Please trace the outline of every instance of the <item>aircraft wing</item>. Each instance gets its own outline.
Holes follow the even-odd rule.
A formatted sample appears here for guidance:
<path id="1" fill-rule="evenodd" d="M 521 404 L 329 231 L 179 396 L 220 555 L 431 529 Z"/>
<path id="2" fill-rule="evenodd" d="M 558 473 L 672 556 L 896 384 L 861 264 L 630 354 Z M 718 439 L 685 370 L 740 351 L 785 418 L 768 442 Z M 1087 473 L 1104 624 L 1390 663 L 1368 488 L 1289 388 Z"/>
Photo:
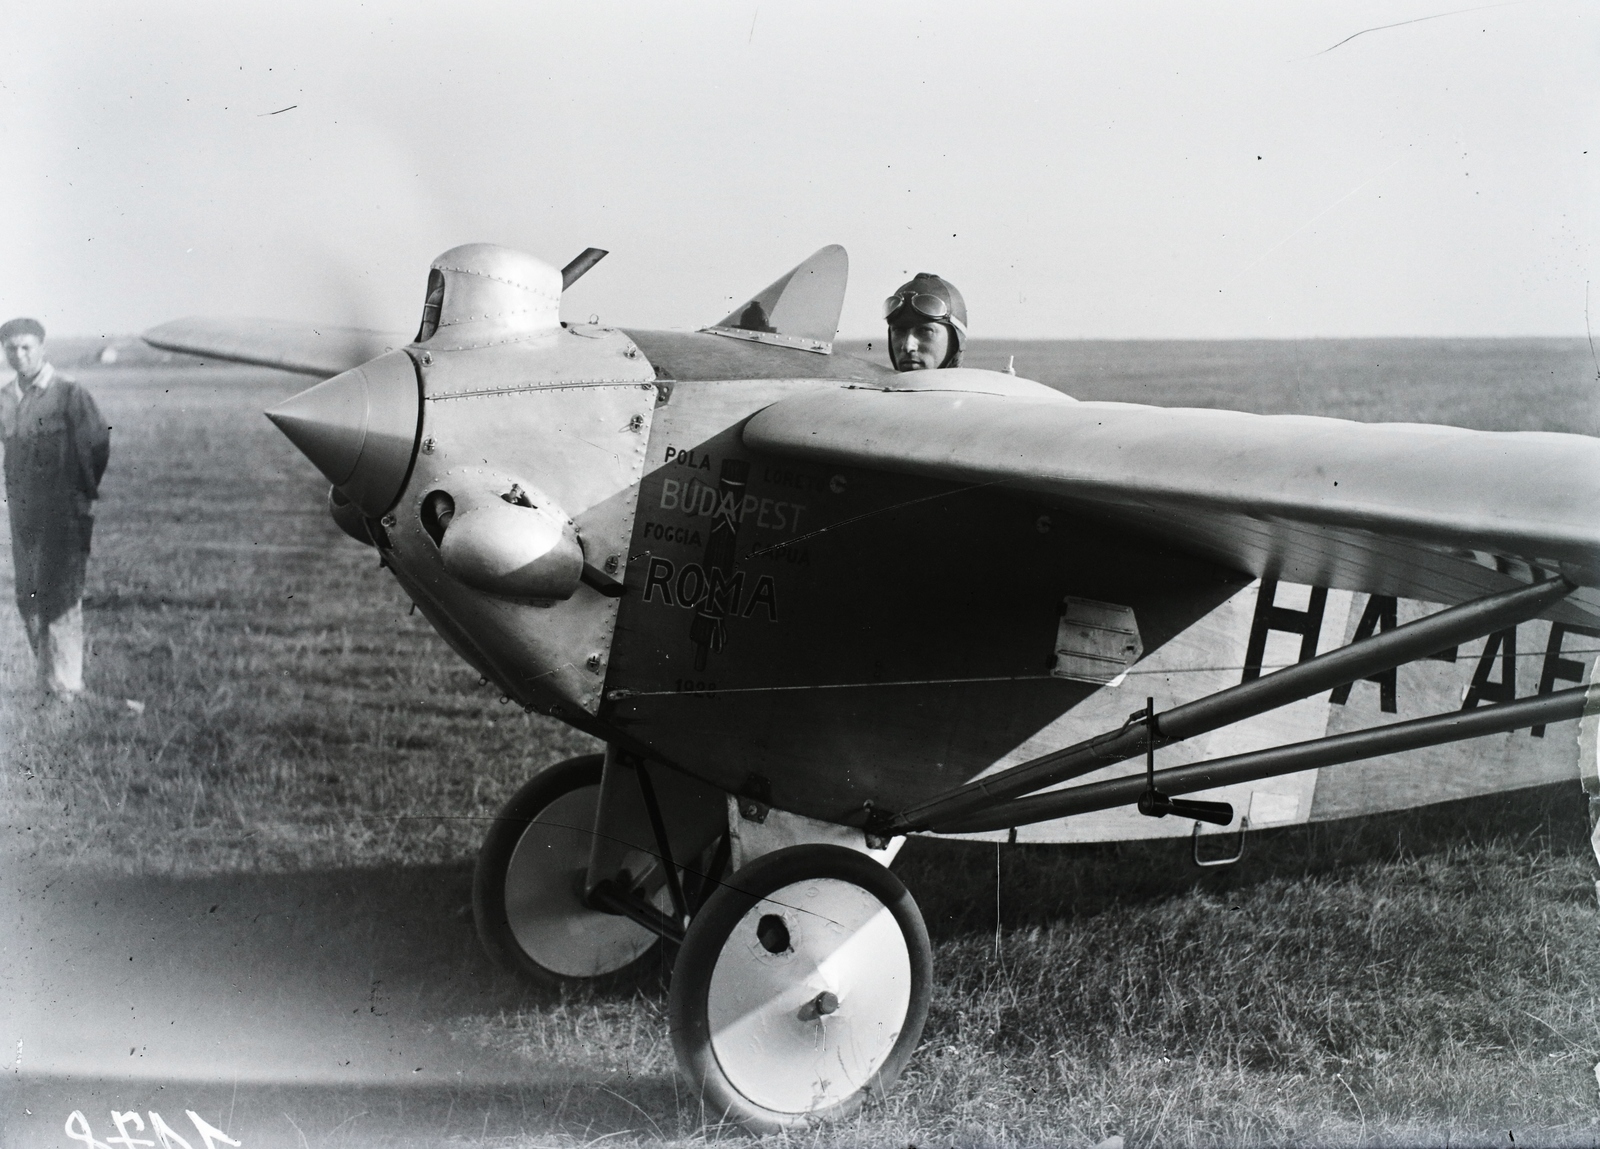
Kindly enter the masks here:
<path id="1" fill-rule="evenodd" d="M 352 328 L 314 326 L 267 319 L 225 319 L 193 317 L 167 322 L 144 333 L 141 338 L 154 347 L 210 358 L 275 368 L 320 377 L 331 377 L 412 341 L 407 335 Z"/>
<path id="2" fill-rule="evenodd" d="M 1419 424 L 1365 424 L 1327 418 L 1085 402 L 1039 391 L 1008 394 L 936 389 L 942 382 L 932 378 L 904 391 L 855 389 L 814 392 L 781 401 L 752 416 L 742 434 L 752 449 L 834 465 L 890 471 L 1024 492 L 1046 505 L 1110 520 L 1248 573 L 1314 585 L 1440 603 L 1458 602 L 1530 580 L 1529 566 L 1561 571 L 1582 587 L 1548 616 L 1560 622 L 1594 627 L 1600 610 L 1600 438 L 1557 433 L 1495 433 Z M 984 386 L 964 370 L 946 386 Z"/>

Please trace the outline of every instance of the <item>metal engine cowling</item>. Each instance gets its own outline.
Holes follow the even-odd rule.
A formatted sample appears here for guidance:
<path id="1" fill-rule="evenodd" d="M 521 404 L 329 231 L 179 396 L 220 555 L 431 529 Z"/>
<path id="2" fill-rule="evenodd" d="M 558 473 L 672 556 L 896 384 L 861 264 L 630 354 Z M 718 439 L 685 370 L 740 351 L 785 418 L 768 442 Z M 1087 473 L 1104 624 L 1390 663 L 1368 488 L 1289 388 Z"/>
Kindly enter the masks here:
<path id="1" fill-rule="evenodd" d="M 425 524 L 431 519 L 429 534 L 437 530 L 440 558 L 447 573 L 467 586 L 501 597 L 550 601 L 570 599 L 579 584 L 584 558 L 572 520 L 546 495 L 515 481 L 490 484 L 486 476 L 475 475 L 431 492 L 423 498 Z"/>

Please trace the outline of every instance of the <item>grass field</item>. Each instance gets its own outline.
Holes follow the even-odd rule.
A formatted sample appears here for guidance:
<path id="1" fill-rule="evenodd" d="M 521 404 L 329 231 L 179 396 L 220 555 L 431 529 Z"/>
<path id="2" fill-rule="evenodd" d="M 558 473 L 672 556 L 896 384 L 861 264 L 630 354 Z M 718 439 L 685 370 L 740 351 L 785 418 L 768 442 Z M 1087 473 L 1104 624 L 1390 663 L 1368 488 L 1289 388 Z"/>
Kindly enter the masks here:
<path id="1" fill-rule="evenodd" d="M 19 622 L 0 611 L 0 786 L 7 884 L 42 886 L 65 875 L 132 899 L 142 887 L 229 890 L 279 907 L 295 928 L 232 960 L 266 968 L 290 935 L 320 932 L 410 989 L 416 1010 L 456 1039 L 536 1075 L 562 1066 L 561 1105 L 486 1107 L 482 1126 L 428 1134 L 404 1120 L 351 1125 L 309 1091 L 275 1098 L 307 1145 L 694 1143 L 720 1136 L 674 1088 L 663 995 L 545 1000 L 525 992 L 477 955 L 462 906 L 482 826 L 514 788 L 545 763 L 593 748 L 590 739 L 505 706 L 435 637 L 367 550 L 343 538 L 324 512 L 325 484 L 258 412 L 306 381 L 244 369 L 119 367 L 80 371 L 116 429 L 86 601 L 97 705 L 64 711 L 36 706 Z M 1237 867 L 1197 871 L 1181 844 L 1004 848 L 968 843 L 913 841 L 895 865 L 922 905 L 935 940 L 938 986 L 923 1045 L 895 1094 L 850 1126 L 799 1139 L 820 1144 L 1092 1145 L 1118 1134 L 1130 1145 L 1339 1144 L 1600 1144 L 1600 920 L 1577 785 L 1396 816 L 1258 835 Z M 1453 387 L 1469 422 L 1597 431 L 1587 350 L 1562 344 L 1511 357 L 1528 379 L 1480 371 L 1426 374 L 1427 355 L 1410 346 L 1405 378 L 1334 393 L 1258 370 L 1251 406 L 1373 418 L 1437 417 Z M 1127 399 L 1222 402 L 1237 371 L 1193 367 L 1210 382 L 1184 389 L 1180 351 L 1078 346 L 1054 367 L 1063 378 L 1141 381 Z M 1259 351 L 1256 365 L 1288 362 L 1286 344 Z"/>

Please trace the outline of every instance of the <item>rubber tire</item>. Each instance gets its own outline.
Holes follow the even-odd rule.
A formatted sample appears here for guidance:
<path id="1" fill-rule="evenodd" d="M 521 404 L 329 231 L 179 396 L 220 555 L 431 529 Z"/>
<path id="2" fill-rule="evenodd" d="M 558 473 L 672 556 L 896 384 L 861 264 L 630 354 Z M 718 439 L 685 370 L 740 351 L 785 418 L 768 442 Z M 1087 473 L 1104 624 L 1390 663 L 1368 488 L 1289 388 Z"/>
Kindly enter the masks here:
<path id="1" fill-rule="evenodd" d="M 691 923 L 674 967 L 668 1002 L 669 1027 L 680 1070 L 698 1092 L 709 1120 L 734 1120 L 756 1134 L 802 1130 L 850 1116 L 870 1097 L 882 1097 L 894 1085 L 917 1047 L 929 1010 L 932 988 L 932 950 L 922 915 L 905 886 L 891 871 L 865 854 L 832 844 L 804 844 L 774 851 L 743 867 L 714 892 Z M 870 1079 L 850 1096 L 816 1111 L 792 1112 L 770 1109 L 741 1093 L 722 1068 L 712 1043 L 709 994 L 717 963 L 734 930 L 759 900 L 795 882 L 835 878 L 866 890 L 891 912 L 907 945 L 911 984 L 905 1019 L 890 1053 Z"/>
<path id="2" fill-rule="evenodd" d="M 484 839 L 474 869 L 472 893 L 473 916 L 481 945 L 496 963 L 542 989 L 559 990 L 582 986 L 605 992 L 624 991 L 664 979 L 668 967 L 659 939 L 627 964 L 590 976 L 576 976 L 551 970 L 534 959 L 518 941 L 508 918 L 506 891 L 508 869 L 526 832 L 543 811 L 574 791 L 593 786 L 597 800 L 605 756 L 596 754 L 566 760 L 546 768 L 522 786 L 501 810 Z M 574 896 L 574 912 L 610 925 L 617 920 L 614 916 L 578 907 Z"/>

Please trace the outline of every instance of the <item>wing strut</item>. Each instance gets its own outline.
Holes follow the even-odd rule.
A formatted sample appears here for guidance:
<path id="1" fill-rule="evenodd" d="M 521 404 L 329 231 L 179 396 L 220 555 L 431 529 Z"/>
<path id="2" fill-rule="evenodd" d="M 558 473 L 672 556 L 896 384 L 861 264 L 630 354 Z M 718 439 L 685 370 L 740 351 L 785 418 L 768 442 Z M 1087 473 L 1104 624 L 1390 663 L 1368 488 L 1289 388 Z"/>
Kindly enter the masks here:
<path id="1" fill-rule="evenodd" d="M 870 839 L 920 831 L 975 832 L 974 822 L 982 820 L 988 828 L 1002 828 L 1060 816 L 1055 812 L 1016 820 L 1014 799 L 1139 755 L 1152 748 L 1196 736 L 1310 696 L 1484 636 L 1539 615 L 1577 588 L 1560 577 L 1469 601 L 1279 671 L 1172 708 L 1159 716 L 1138 711 L 1122 727 L 966 784 L 898 815 L 872 810 L 865 828 Z M 1454 714 L 1298 745 L 1304 747 L 1360 737 L 1380 740 L 1393 731 L 1424 724 L 1493 714 L 1513 725 L 1480 730 L 1474 724 L 1425 727 L 1430 738 L 1446 730 L 1471 729 L 1436 739 L 1445 742 L 1542 722 L 1540 717 L 1520 718 L 1526 703 L 1516 701 L 1460 715 Z M 1524 701 L 1548 704 L 1555 698 L 1567 699 L 1556 707 L 1578 708 L 1549 722 L 1577 716 L 1583 703 L 1565 697 L 1585 693 L 1578 689 Z M 1155 779 L 1189 778 L 1184 772 L 1215 767 L 1227 759 L 1161 771 Z M 1337 761 L 1347 761 L 1434 742 L 1424 741 L 1366 751 Z M 1136 801 L 1145 788 L 1145 778 L 1135 777 L 1138 784 L 1129 797 L 1108 802 L 1108 807 Z M 1308 768 L 1296 765 L 1248 775 L 1256 778 Z M 1219 784 L 1207 782 L 1166 792 L 1189 792 Z M 1027 800 L 1035 803 L 1060 799 L 1054 793 Z M 1279 755 L 1297 748 L 1281 747 L 1260 754 Z"/>
<path id="2" fill-rule="evenodd" d="M 1186 793 L 1524 728 L 1583 717 L 1588 688 L 1579 687 L 1467 711 L 1460 711 L 1157 771 L 1150 777 L 1133 775 L 1015 800 L 936 827 L 942 833 L 972 833 L 1038 822 L 1140 802 L 1150 785 L 1159 785 L 1161 795 Z M 1173 813 L 1203 819 L 1202 813 L 1173 809 Z M 1219 803 L 1184 803 L 1188 805 L 1227 805 Z M 1167 798 L 1175 806 L 1182 800 Z"/>

